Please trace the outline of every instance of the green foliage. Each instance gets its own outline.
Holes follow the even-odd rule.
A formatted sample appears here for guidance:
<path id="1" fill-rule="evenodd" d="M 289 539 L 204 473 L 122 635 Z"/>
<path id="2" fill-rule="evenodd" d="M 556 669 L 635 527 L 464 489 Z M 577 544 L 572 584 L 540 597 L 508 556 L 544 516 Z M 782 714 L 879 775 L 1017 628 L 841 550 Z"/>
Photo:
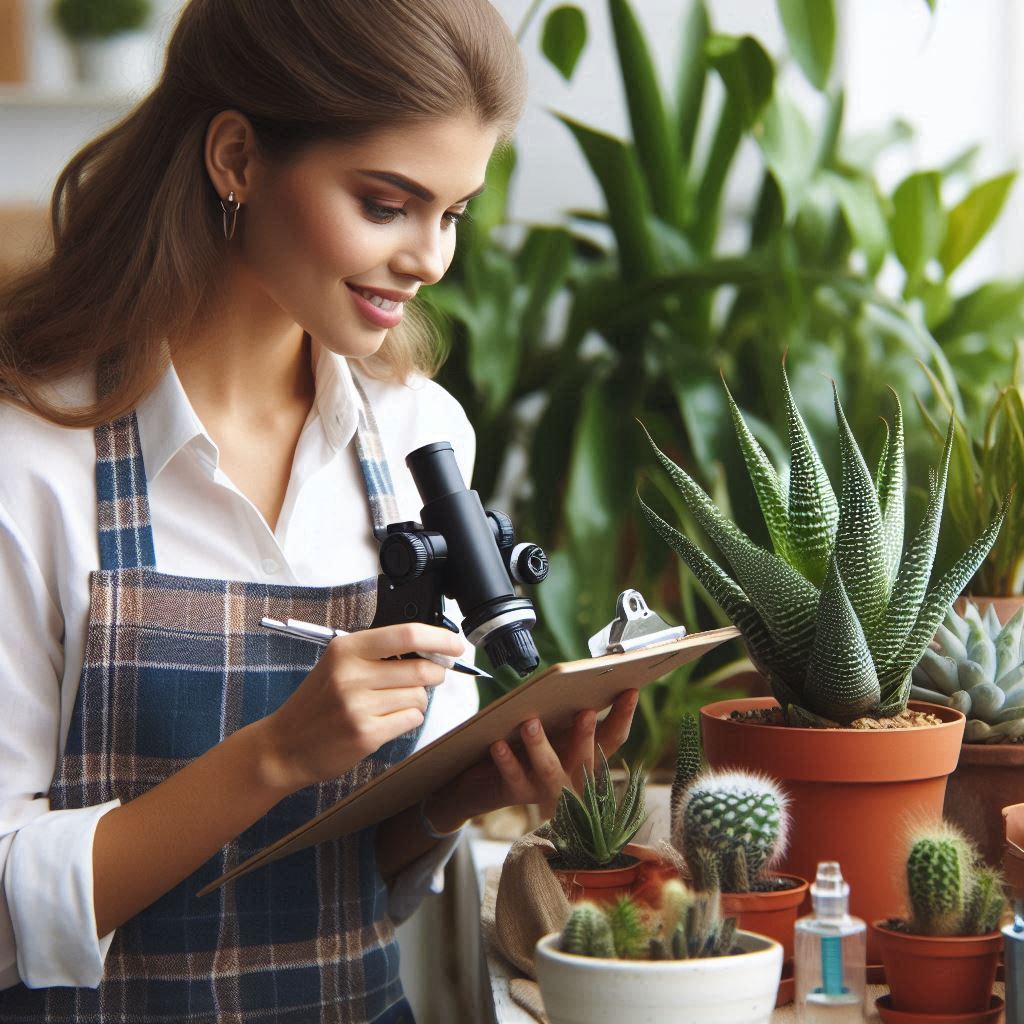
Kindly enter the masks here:
<path id="1" fill-rule="evenodd" d="M 1000 211 L 1000 185 L 973 182 L 969 158 L 914 172 L 939 176 L 939 202 L 913 203 L 918 181 L 895 190 L 881 187 L 874 169 L 911 137 L 905 123 L 872 137 L 854 138 L 845 126 L 843 89 L 832 71 L 837 20 L 834 0 L 777 0 L 789 54 L 773 55 L 750 33 L 721 33 L 701 1 L 686 5 L 678 24 L 660 23 L 680 41 L 671 81 L 660 75 L 636 17 L 642 4 L 607 0 L 629 127 L 621 139 L 604 123 L 585 124 L 556 112 L 602 191 L 601 210 L 570 210 L 559 225 L 508 225 L 508 160 L 500 159 L 460 236 L 457 260 L 445 282 L 423 293 L 446 315 L 451 355 L 438 380 L 461 401 L 478 432 L 476 487 L 485 499 L 508 510 L 522 535 L 541 543 L 552 558 L 551 575 L 536 592 L 540 615 L 537 638 L 544 663 L 587 656 L 586 640 L 609 620 L 625 580 L 670 619 L 697 631 L 729 621 L 704 588 L 636 522 L 633 493 L 653 462 L 645 443 L 625 426 L 640 416 L 655 436 L 675 439 L 670 455 L 711 493 L 721 509 L 756 540 L 767 540 L 743 463 L 731 443 L 730 410 L 716 378 L 727 373 L 759 445 L 779 463 L 789 429 L 784 409 L 762 385 L 788 349 L 799 367 L 798 390 L 824 372 L 838 382 L 854 434 L 866 437 L 875 424 L 877 367 L 904 395 L 923 388 L 922 361 L 949 387 L 956 371 L 968 403 L 976 380 L 1006 368 L 1007 339 L 1024 329 L 1024 283 L 993 281 L 965 295 L 956 289 L 959 268 Z M 704 677 L 742 654 L 732 643 L 644 689 L 626 756 L 650 764 L 673 751 L 679 717 L 713 698 Z M 538 34 L 547 57 L 562 71 L 600 57 L 580 44 L 581 10 L 571 32 Z M 777 71 L 791 54 L 813 87 L 796 101 Z M 739 195 L 732 173 L 741 150 L 760 165 L 753 189 Z M 832 404 L 822 400 L 804 409 L 812 433 L 829 426 Z M 701 534 L 670 485 L 655 483 L 695 539 Z M 907 460 L 925 457 L 928 439 L 914 436 Z M 891 286 L 893 268 L 903 267 L 903 278 Z M 926 219 L 915 227 L 912 208 Z"/>
<path id="2" fill-rule="evenodd" d="M 586 956 L 626 959 L 697 959 L 727 955 L 732 952 L 736 925 L 735 918 L 721 919 L 719 892 L 692 892 L 676 879 L 663 882 L 659 915 L 650 925 L 635 903 L 625 896 L 608 909 L 586 902 L 576 904 L 561 934 L 560 948 L 565 952 Z"/>
<path id="3" fill-rule="evenodd" d="M 951 608 L 937 631 L 931 646 L 925 649 L 912 674 L 911 698 L 954 707 L 968 717 L 964 738 L 966 742 L 981 743 L 1022 742 L 1024 734 L 1024 609 L 1020 609 L 1002 626 L 991 604 L 983 617 L 974 603 L 968 601 L 963 618 Z"/>
<path id="4" fill-rule="evenodd" d="M 919 530 L 904 552 L 904 437 L 899 402 L 874 476 L 870 473 L 852 433 L 833 384 L 834 407 L 840 438 L 842 485 L 838 502 L 795 402 L 783 367 L 783 395 L 790 422 L 791 457 L 788 492 L 729 395 L 744 458 L 773 542 L 773 551 L 758 546 L 726 517 L 692 478 L 650 442 L 687 506 L 730 566 L 731 575 L 642 501 L 643 512 L 655 530 L 678 554 L 741 630 L 752 659 L 767 676 L 790 721 L 848 723 L 860 717 L 894 715 L 906 709 L 912 674 L 946 610 L 988 553 L 1005 515 L 1007 502 L 952 568 L 928 590 L 954 433 L 951 420 L 940 472 L 932 474 L 928 505 Z"/>
<path id="5" fill-rule="evenodd" d="M 948 489 L 948 522 L 946 531 L 952 541 L 958 543 L 995 512 L 1005 494 L 1016 487 L 1024 477 L 1024 341 L 1015 344 L 1015 363 L 1011 382 L 1004 385 L 997 383 L 991 387 L 991 397 L 984 409 L 983 428 L 975 433 L 962 424 L 951 458 Z M 1013 502 L 1001 535 L 967 588 L 969 593 L 990 596 L 1012 596 L 1024 593 L 1024 503 L 1018 495 Z M 948 415 L 953 415 L 962 404 L 959 394 L 951 392 L 932 376 L 933 391 Z M 924 417 L 937 441 L 940 432 L 934 420 L 922 407 Z"/>
<path id="6" fill-rule="evenodd" d="M 1002 876 L 981 864 L 978 851 L 962 832 L 947 823 L 915 830 L 906 863 L 907 884 L 912 915 L 908 925 L 914 934 L 942 936 L 987 934 L 995 931 L 1005 905 Z"/>
<path id="7" fill-rule="evenodd" d="M 580 869 L 606 867 L 633 837 L 647 818 L 644 798 L 646 778 L 642 770 L 625 767 L 627 777 L 622 798 L 617 803 L 607 760 L 599 747 L 601 763 L 595 776 L 585 769 L 584 791 L 581 798 L 569 787 L 564 787 L 554 816 L 549 825 L 548 834 L 565 866 Z"/>
<path id="8" fill-rule="evenodd" d="M 685 791 L 680 813 L 671 831 L 671 844 L 684 855 L 690 875 L 699 891 L 718 889 L 728 892 L 749 892 L 784 852 L 789 822 L 786 797 L 774 781 L 749 772 L 735 771 L 707 771 Z"/>
<path id="9" fill-rule="evenodd" d="M 549 13 L 544 22 L 541 46 L 545 56 L 559 71 L 566 80 L 571 79 L 577 63 L 586 43 L 587 28 L 585 18 L 582 12 L 574 6 L 568 5 L 555 8 Z"/>
<path id="10" fill-rule="evenodd" d="M 143 27 L 153 12 L 151 0 L 58 0 L 53 6 L 53 15 L 57 24 L 69 38 L 76 39 L 105 38 L 121 32 L 130 31 Z"/>

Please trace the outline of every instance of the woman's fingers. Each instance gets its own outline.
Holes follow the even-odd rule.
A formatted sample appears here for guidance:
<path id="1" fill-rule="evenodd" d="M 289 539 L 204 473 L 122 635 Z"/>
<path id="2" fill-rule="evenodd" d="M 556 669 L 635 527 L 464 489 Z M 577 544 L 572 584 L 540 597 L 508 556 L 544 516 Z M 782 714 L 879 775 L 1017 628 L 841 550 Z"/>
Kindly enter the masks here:
<path id="1" fill-rule="evenodd" d="M 418 622 L 412 622 L 364 630 L 332 640 L 328 647 L 328 652 L 333 648 L 345 649 L 369 660 L 389 658 L 412 652 L 434 653 L 458 658 L 465 653 L 466 645 L 459 635 L 447 629 Z"/>
<path id="2" fill-rule="evenodd" d="M 571 779 L 573 788 L 578 792 L 582 792 L 584 785 L 584 768 L 593 776 L 595 760 L 595 734 L 597 722 L 597 713 L 591 710 L 586 710 L 578 713 L 575 719 L 569 741 L 569 745 L 563 763 Z"/>
<path id="3" fill-rule="evenodd" d="M 428 696 L 425 687 L 412 687 L 390 688 L 367 692 L 364 708 L 366 713 L 381 716 L 388 715 L 406 708 L 413 708 L 425 714 L 428 704 Z"/>
<path id="4" fill-rule="evenodd" d="M 621 693 L 613 703 L 612 709 L 596 729 L 596 740 L 608 758 L 628 739 L 634 711 L 638 703 L 639 691 L 634 689 Z"/>

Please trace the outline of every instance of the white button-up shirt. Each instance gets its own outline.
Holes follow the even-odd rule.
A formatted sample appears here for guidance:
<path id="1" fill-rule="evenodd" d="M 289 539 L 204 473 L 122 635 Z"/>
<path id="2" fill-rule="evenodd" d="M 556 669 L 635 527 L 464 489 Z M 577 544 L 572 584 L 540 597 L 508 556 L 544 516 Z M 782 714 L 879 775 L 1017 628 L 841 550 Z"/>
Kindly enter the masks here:
<path id="1" fill-rule="evenodd" d="M 0 624 L 0 989 L 23 980 L 31 986 L 98 986 L 112 934 L 97 940 L 93 902 L 92 845 L 97 820 L 118 802 L 91 808 L 51 811 L 46 795 L 66 740 L 83 664 L 89 611 L 89 574 L 99 566 L 93 430 L 61 428 L 6 403 L 0 403 L 0 577 L 4 585 Z M 275 530 L 218 466 L 220 452 L 195 413 L 172 365 L 137 410 L 158 571 L 178 575 L 302 586 L 340 585 L 378 575 L 378 551 L 354 443 L 360 400 L 352 378 L 356 372 L 374 413 L 392 475 L 400 520 L 418 520 L 422 503 L 403 459 L 413 449 L 437 440 L 450 440 L 465 480 L 469 481 L 475 452 L 475 436 L 459 403 L 434 382 L 415 377 L 406 385 L 377 381 L 314 342 L 315 400 L 298 442 L 283 506 Z M 452 672 L 436 691 L 420 747 L 464 720 L 479 708 L 474 677 Z M 441 869 L 456 841 L 441 843 L 395 881 L 390 909 L 397 920 L 411 913 L 428 888 L 440 889 Z M 74 401 L 95 393 L 90 380 L 65 385 L 61 394 Z"/>

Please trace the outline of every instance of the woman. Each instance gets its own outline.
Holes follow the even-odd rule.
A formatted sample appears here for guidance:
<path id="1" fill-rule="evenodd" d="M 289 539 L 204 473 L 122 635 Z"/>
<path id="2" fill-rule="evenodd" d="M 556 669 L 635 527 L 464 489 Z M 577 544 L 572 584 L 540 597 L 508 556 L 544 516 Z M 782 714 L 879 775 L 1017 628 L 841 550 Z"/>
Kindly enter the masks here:
<path id="1" fill-rule="evenodd" d="M 468 479 L 474 438 L 456 401 L 428 380 L 431 356 L 408 303 L 450 265 L 458 221 L 482 186 L 489 155 L 514 127 L 524 95 L 520 57 L 504 23 L 484 0 L 191 0 L 182 13 L 159 85 L 126 120 L 78 154 L 56 183 L 53 256 L 0 296 L 0 559 L 9 612 L 0 626 L 0 863 L 5 881 L 0 909 L 0 1021 L 412 1021 L 399 980 L 392 921 L 410 912 L 470 815 L 507 804 L 538 801 L 549 814 L 561 788 L 593 763 L 595 739 L 613 751 L 627 735 L 636 693 L 623 694 L 599 728 L 589 711 L 554 748 L 537 722 L 523 723 L 523 756 L 497 743 L 489 760 L 377 828 L 293 855 L 196 900 L 200 887 L 476 710 L 476 689 L 426 659 L 382 661 L 410 650 L 459 657 L 464 644 L 451 632 L 418 624 L 372 629 L 379 528 L 418 515 L 419 501 L 402 461 L 407 451 L 433 440 L 451 440 Z M 323 650 L 261 630 L 262 615 L 324 623 L 351 631 Z"/>

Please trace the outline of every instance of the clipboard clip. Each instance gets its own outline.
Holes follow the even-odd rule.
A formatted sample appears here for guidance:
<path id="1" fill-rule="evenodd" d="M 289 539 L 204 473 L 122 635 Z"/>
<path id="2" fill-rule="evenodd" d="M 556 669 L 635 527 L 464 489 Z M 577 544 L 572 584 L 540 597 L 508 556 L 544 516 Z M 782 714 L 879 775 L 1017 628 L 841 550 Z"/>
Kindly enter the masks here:
<path id="1" fill-rule="evenodd" d="M 599 657 L 613 653 L 623 653 L 678 639 L 686 635 L 686 626 L 670 626 L 656 613 L 651 610 L 640 592 L 634 589 L 627 589 L 619 594 L 616 604 L 616 616 L 609 624 L 589 639 L 588 646 L 592 657 Z"/>

